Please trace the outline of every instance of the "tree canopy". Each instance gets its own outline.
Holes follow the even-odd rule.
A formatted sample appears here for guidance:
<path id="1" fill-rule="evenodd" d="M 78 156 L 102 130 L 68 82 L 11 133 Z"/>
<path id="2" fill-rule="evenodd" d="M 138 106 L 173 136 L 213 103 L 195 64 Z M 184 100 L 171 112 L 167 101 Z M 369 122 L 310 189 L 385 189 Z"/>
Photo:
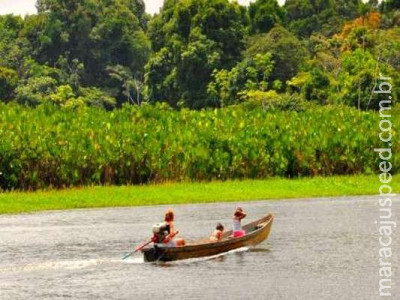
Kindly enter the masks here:
<path id="1" fill-rule="evenodd" d="M 342 103 L 362 109 L 376 108 L 371 102 L 371 90 L 377 73 L 385 71 L 392 75 L 395 82 L 399 81 L 400 51 L 400 39 L 399 35 L 400 15 L 399 0 L 380 1 L 370 0 L 367 4 L 360 0 L 288 0 L 281 7 L 276 0 L 255 0 L 247 8 L 234 1 L 222 0 L 165 0 L 160 12 L 153 16 L 146 14 L 144 0 L 37 0 L 38 14 L 23 17 L 8 15 L 0 16 L 0 101 L 35 106 L 49 102 L 59 105 L 88 105 L 112 109 L 127 103 L 140 106 L 146 103 L 167 102 L 171 107 L 198 109 L 231 105 L 256 99 L 295 99 L 322 104 Z"/>
<path id="2" fill-rule="evenodd" d="M 244 48 L 244 35 L 245 31 L 244 24 L 246 17 L 245 11 L 236 3 L 231 3 L 227 0 L 183 0 L 165 1 L 162 11 L 149 23 L 149 35 L 153 46 L 154 54 L 147 65 L 146 83 L 149 101 L 166 101 L 173 106 L 182 105 L 193 108 L 199 108 L 205 105 L 216 105 L 208 100 L 206 90 L 214 69 L 233 66 L 241 57 L 241 52 Z"/>

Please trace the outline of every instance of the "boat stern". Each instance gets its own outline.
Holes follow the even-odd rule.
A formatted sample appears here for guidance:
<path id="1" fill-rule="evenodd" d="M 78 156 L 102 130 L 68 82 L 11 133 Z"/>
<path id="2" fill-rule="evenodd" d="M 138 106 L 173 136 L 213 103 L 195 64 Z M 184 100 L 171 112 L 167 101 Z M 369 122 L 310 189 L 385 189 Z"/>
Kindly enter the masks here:
<path id="1" fill-rule="evenodd" d="M 163 259 L 165 255 L 165 248 L 163 247 L 159 247 L 155 245 L 155 246 L 143 249 L 140 251 L 143 253 L 144 257 L 144 261 L 147 262 L 163 261 Z"/>

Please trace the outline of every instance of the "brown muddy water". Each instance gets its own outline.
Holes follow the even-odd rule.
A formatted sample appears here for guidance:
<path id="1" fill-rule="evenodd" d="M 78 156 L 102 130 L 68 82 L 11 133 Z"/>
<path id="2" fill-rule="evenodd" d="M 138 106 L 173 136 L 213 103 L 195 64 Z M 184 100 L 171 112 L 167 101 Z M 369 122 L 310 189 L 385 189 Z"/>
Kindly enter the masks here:
<path id="1" fill-rule="evenodd" d="M 376 197 L 353 197 L 319 199 L 188 205 L 174 206 L 176 217 L 176 226 L 188 241 L 210 235 L 217 221 L 221 222 L 230 229 L 231 215 L 236 205 L 242 206 L 248 213 L 247 222 L 258 218 L 272 211 L 275 216 L 270 238 L 254 248 L 244 248 L 216 257 L 167 263 L 144 263 L 140 253 L 125 261 L 121 259 L 132 247 L 145 241 L 151 236 L 151 226 L 162 219 L 166 206 L 62 211 L 0 216 L 0 300 L 39 299 L 263 299 L 381 299 L 378 294 L 379 278 L 379 239 L 378 227 L 374 222 L 380 215 Z M 392 299 L 400 299 L 400 283 L 398 271 L 398 256 L 400 248 L 400 235 L 395 232 L 392 262 L 395 273 L 393 277 Z M 394 217 L 400 215 L 400 203 L 395 201 L 392 208 Z"/>

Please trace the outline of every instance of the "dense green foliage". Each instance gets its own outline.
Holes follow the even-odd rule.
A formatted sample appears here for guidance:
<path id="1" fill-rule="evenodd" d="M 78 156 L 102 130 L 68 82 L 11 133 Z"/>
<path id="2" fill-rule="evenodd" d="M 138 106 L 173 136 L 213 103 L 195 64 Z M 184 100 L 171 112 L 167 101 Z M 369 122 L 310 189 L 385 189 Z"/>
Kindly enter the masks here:
<path id="1" fill-rule="evenodd" d="M 192 108 L 200 108 L 206 106 L 215 106 L 218 104 L 207 101 L 207 85 L 210 81 L 213 70 L 223 67 L 230 67 L 239 59 L 244 46 L 243 40 L 244 34 L 244 13 L 237 3 L 230 3 L 226 0 L 194 0 L 176 1 L 166 0 L 162 12 L 149 23 L 149 33 L 155 53 L 147 66 L 146 82 L 148 87 L 148 96 L 150 101 L 166 101 L 173 106 L 183 105 Z"/>
<path id="2" fill-rule="evenodd" d="M 89 184 L 158 182 L 168 180 L 200 180 L 265 177 L 367 173 L 376 171 L 376 156 L 372 149 L 378 142 L 376 131 L 378 119 L 379 99 L 373 92 L 380 74 L 391 77 L 393 106 L 399 101 L 400 88 L 400 9 L 397 1 L 328 0 L 287 0 L 283 7 L 275 0 L 255 0 L 248 8 L 227 0 L 165 0 L 160 13 L 153 16 L 146 15 L 143 0 L 37 0 L 38 14 L 23 17 L 8 15 L 0 17 L 0 185 L 1 189 L 55 187 Z M 396 153 L 394 164 L 397 172 L 400 164 Z"/>
<path id="3" fill-rule="evenodd" d="M 15 90 L 16 100 L 21 103 L 32 105 L 36 105 L 44 102 L 46 97 L 56 92 L 58 86 L 70 86 L 73 91 L 72 98 L 83 97 L 85 93 L 80 88 L 101 88 L 105 97 L 113 97 L 122 102 L 126 101 L 124 83 L 117 80 L 109 73 L 109 68 L 120 68 L 130 75 L 129 80 L 144 78 L 144 66 L 147 62 L 150 54 L 150 42 L 145 33 L 147 22 L 144 12 L 144 4 L 142 0 L 104 0 L 100 1 L 86 0 L 67 0 L 63 1 L 45 0 L 39 0 L 37 4 L 39 14 L 26 17 L 23 21 L 20 17 L 0 16 L 0 55 L 0 67 L 12 68 L 20 77 L 19 85 Z M 4 93 L 0 86 L 0 99 L 8 100 L 10 92 Z M 129 94 L 142 93 L 130 85 Z"/>
<path id="4" fill-rule="evenodd" d="M 271 29 L 277 24 L 284 24 L 286 10 L 279 5 L 277 0 L 258 0 L 249 4 L 249 15 L 251 23 L 251 29 L 252 33 L 263 33 L 267 32 Z"/>
<path id="5" fill-rule="evenodd" d="M 165 107 L 145 106 L 141 108 L 130 106 L 109 113 L 101 109 L 84 107 L 59 109 L 54 106 L 45 105 L 34 109 L 8 104 L 0 104 L 0 182 L 3 189 L 21 188 L 28 189 L 93 184 L 122 184 L 190 180 L 204 180 L 238 178 L 262 178 L 270 176 L 283 176 L 290 177 L 314 175 L 351 174 L 377 171 L 379 157 L 373 152 L 373 148 L 381 147 L 380 143 L 371 132 L 376 132 L 380 117 L 374 113 L 367 113 L 344 107 L 320 107 L 302 112 L 287 111 L 283 112 L 274 110 L 265 112 L 261 109 L 247 109 L 240 106 L 219 110 L 196 111 L 182 110 L 178 112 Z M 393 162 L 394 173 L 399 170 L 400 143 L 396 141 L 393 146 L 394 157 Z M 393 123 L 399 123 L 398 114 Z"/>
<path id="6" fill-rule="evenodd" d="M 286 0 L 284 6 L 287 12 L 287 17 L 288 27 L 295 33 L 300 36 L 306 37 L 316 32 L 320 32 L 325 35 L 331 35 L 338 32 L 345 21 L 350 20 L 358 16 L 360 6 L 362 5 L 362 0 L 325 0 L 321 1 L 297 0 Z"/>
<path id="7" fill-rule="evenodd" d="M 8 101 L 13 98 L 14 91 L 17 86 L 18 82 L 18 76 L 16 72 L 14 70 L 3 67 L 0 67 L 0 95 L 2 95 L 3 102 L 4 101 Z"/>
<path id="8" fill-rule="evenodd" d="M 174 108 L 190 108 L 221 107 L 253 99 L 248 95 L 276 95 L 276 101 L 294 96 L 320 104 L 344 104 L 365 110 L 378 108 L 372 92 L 377 74 L 382 73 L 392 77 L 394 86 L 400 86 L 400 9 L 397 1 L 388 0 L 380 3 L 372 0 L 366 4 L 359 0 L 332 0 L 326 1 L 288 0 L 281 7 L 276 0 L 255 0 L 248 8 L 227 0 L 165 0 L 160 13 L 153 16 L 146 15 L 143 0 L 37 0 L 38 14 L 23 18 L 9 15 L 0 17 L 0 101 L 35 106 L 47 102 L 56 103 L 60 106 L 74 106 L 83 103 L 108 109 L 119 107 L 126 102 L 139 106 L 143 103 L 166 102 Z M 400 88 L 394 91 L 394 103 L 399 98 Z"/>

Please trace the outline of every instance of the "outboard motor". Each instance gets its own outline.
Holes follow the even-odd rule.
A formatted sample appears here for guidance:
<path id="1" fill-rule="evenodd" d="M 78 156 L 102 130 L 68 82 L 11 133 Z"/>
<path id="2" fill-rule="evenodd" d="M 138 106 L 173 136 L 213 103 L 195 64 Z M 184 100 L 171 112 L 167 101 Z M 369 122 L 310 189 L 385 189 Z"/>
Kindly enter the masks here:
<path id="1" fill-rule="evenodd" d="M 167 235 L 169 234 L 169 227 L 167 224 L 163 223 L 160 223 L 153 225 L 152 232 L 153 230 L 153 239 L 154 243 L 162 243 Z"/>

